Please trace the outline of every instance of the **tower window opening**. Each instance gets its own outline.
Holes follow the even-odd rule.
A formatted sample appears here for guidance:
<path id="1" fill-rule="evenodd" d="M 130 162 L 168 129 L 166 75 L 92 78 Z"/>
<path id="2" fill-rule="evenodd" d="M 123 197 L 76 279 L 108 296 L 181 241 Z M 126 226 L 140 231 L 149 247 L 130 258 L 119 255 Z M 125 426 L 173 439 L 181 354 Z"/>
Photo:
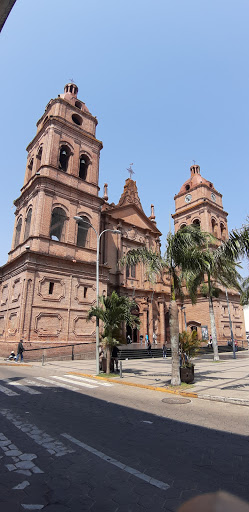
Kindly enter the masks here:
<path id="1" fill-rule="evenodd" d="M 33 167 L 34 160 L 35 159 L 31 158 L 28 165 L 29 170 L 32 171 Z"/>
<path id="2" fill-rule="evenodd" d="M 15 248 L 19 245 L 20 241 L 20 238 L 22 226 L 22 218 L 19 218 L 18 222 L 17 222 L 15 238 L 14 248 Z"/>
<path id="3" fill-rule="evenodd" d="M 49 282 L 49 295 L 52 295 L 54 290 L 54 282 Z"/>
<path id="4" fill-rule="evenodd" d="M 188 183 L 185 188 L 186 188 L 187 192 L 190 188 L 190 185 Z"/>
<path id="5" fill-rule="evenodd" d="M 58 241 L 62 241 L 64 229 L 64 225 L 66 220 L 66 215 L 63 209 L 59 207 L 55 207 L 52 213 L 51 221 L 50 234 L 50 238 L 53 240 Z"/>
<path id="6" fill-rule="evenodd" d="M 81 116 L 80 116 L 77 114 L 73 114 L 72 117 L 73 122 L 78 125 L 80 126 L 81 125 L 83 120 L 82 120 Z"/>
<path id="7" fill-rule="evenodd" d="M 78 248 L 79 247 L 80 247 L 84 248 L 88 246 L 89 246 L 89 235 L 88 237 L 89 229 L 89 219 L 85 216 L 81 216 L 81 219 L 85 222 L 79 223 L 78 224 L 77 243 Z"/>
<path id="8" fill-rule="evenodd" d="M 62 171 L 67 172 L 70 153 L 70 152 L 67 146 L 62 146 L 60 150 L 59 161 L 59 167 Z"/>
<path id="9" fill-rule="evenodd" d="M 26 220 L 25 229 L 24 240 L 27 240 L 29 236 L 30 232 L 31 221 L 32 215 L 32 208 L 30 208 L 27 215 Z"/>
<path id="10" fill-rule="evenodd" d="M 221 223 L 220 226 L 221 238 L 224 239 L 225 237 L 225 228 L 224 224 Z"/>
<path id="11" fill-rule="evenodd" d="M 79 178 L 83 179 L 81 180 L 86 180 L 88 168 L 90 162 L 89 158 L 85 155 L 81 155 L 80 159 L 79 170 Z"/>
<path id="12" fill-rule="evenodd" d="M 82 106 L 81 102 L 77 101 L 76 100 L 75 105 L 76 107 L 80 109 L 82 108 Z"/>
<path id="13" fill-rule="evenodd" d="M 135 278 L 136 276 L 136 265 L 132 265 L 130 266 L 126 265 L 126 278 Z"/>
<path id="14" fill-rule="evenodd" d="M 84 298 L 88 297 L 87 296 L 87 287 L 84 287 Z"/>

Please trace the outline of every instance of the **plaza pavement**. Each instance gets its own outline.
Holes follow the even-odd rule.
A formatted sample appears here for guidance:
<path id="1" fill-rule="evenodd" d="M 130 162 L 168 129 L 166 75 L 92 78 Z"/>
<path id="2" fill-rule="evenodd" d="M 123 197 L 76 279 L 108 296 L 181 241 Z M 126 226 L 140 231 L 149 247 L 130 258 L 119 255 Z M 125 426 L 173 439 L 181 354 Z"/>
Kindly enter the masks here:
<path id="1" fill-rule="evenodd" d="M 118 372 L 112 379 L 119 384 L 125 386 L 132 386 L 155 390 L 164 393 L 175 393 L 185 396 L 189 394 L 194 398 L 219 401 L 242 405 L 249 406 L 249 351 L 247 350 L 236 354 L 236 359 L 233 359 L 232 353 L 220 354 L 220 362 L 214 362 L 211 354 L 199 357 L 194 360 L 195 368 L 195 380 L 194 384 L 188 385 L 182 385 L 176 388 L 170 385 L 171 367 L 171 357 L 164 359 L 152 359 L 128 360 L 122 361 L 122 379 Z M 44 367 L 40 362 L 23 363 L 27 366 L 29 366 L 46 369 L 60 370 L 79 374 L 96 378 L 96 367 L 95 360 L 63 360 L 59 361 L 55 360 L 47 360 Z M 0 365 L 17 364 L 12 362 L 8 363 L 1 357 Z"/>

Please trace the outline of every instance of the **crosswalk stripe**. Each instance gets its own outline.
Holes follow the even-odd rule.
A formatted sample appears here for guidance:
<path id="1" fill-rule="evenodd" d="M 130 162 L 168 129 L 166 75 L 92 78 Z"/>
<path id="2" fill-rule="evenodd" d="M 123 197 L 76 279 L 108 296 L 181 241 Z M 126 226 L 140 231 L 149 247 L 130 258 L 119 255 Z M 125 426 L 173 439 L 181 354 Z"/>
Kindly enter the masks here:
<path id="1" fill-rule="evenodd" d="M 1 385 L 0 386 L 0 392 L 1 392 L 9 396 L 19 396 L 19 394 L 14 391 L 7 388 Z"/>
<path id="2" fill-rule="evenodd" d="M 33 395 L 41 394 L 41 392 L 28 387 L 19 382 L 14 382 L 6 381 L 6 383 L 12 386 L 14 386 L 18 387 L 23 391 Z"/>
<path id="3" fill-rule="evenodd" d="M 42 381 L 46 382 L 55 386 L 64 388 L 75 391 L 78 391 L 78 388 L 68 385 L 64 383 L 57 382 L 47 378 L 42 377 L 38 377 L 36 378 Z"/>
<path id="4" fill-rule="evenodd" d="M 61 377 L 57 376 L 53 376 L 52 378 L 58 379 L 58 380 L 67 382 L 72 383 L 76 385 L 76 384 L 80 386 L 90 388 L 94 388 L 98 386 L 96 385 L 94 385 L 83 382 L 75 382 L 75 381 L 70 379 L 70 378 Z"/>
<path id="5" fill-rule="evenodd" d="M 92 379 L 79 376 L 69 374 L 70 378 L 73 379 L 81 381 L 85 381 L 91 383 L 93 383 L 93 381 Z M 95 382 L 95 384 L 97 384 L 101 386 L 110 387 L 111 387 L 114 385 L 112 384 L 100 381 Z M 65 377 L 67 376 L 66 374 Z"/>

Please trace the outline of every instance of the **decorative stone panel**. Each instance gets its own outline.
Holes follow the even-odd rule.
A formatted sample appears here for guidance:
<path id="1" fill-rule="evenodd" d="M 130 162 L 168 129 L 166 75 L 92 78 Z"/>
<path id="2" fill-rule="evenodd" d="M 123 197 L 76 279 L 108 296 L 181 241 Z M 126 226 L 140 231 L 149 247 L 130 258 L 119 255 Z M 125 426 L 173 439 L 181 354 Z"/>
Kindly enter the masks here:
<path id="1" fill-rule="evenodd" d="M 62 318 L 60 314 L 52 313 L 40 313 L 35 319 L 35 327 L 34 331 L 41 337 L 50 337 L 48 336 L 54 337 L 58 337 L 62 330 Z"/>
<path id="2" fill-rule="evenodd" d="M 12 287 L 12 302 L 17 302 L 19 300 L 21 293 L 21 282 L 20 278 L 18 278 L 14 280 Z"/>
<path id="3" fill-rule="evenodd" d="M 230 326 L 227 324 L 228 325 L 224 325 L 223 328 L 223 336 L 226 338 L 230 338 L 231 336 Z"/>
<path id="4" fill-rule="evenodd" d="M 76 337 L 88 336 L 88 337 L 95 334 L 95 325 L 96 327 L 95 319 L 92 318 L 90 321 L 87 321 L 87 316 L 79 315 L 74 318 L 73 323 L 73 331 Z"/>
<path id="5" fill-rule="evenodd" d="M 8 334 L 11 336 L 16 334 L 17 330 L 18 315 L 17 312 L 12 312 L 14 313 L 10 313 L 8 321 Z"/>
<path id="6" fill-rule="evenodd" d="M 92 305 L 95 299 L 96 299 L 95 295 L 96 291 L 96 286 L 94 285 L 88 286 L 90 285 L 80 282 L 78 282 L 75 286 L 75 299 L 78 303 L 79 304 L 83 304 Z M 86 292 L 86 296 L 84 296 L 85 294 Z"/>
<path id="7" fill-rule="evenodd" d="M 8 300 L 8 284 L 4 284 L 6 285 L 3 285 L 2 289 L 1 304 L 2 306 L 7 304 Z"/>
<path id="8" fill-rule="evenodd" d="M 38 289 L 38 295 L 40 295 L 44 301 L 49 301 L 58 302 L 62 300 L 65 296 L 65 285 L 64 281 L 58 278 L 47 277 L 43 277 L 39 282 Z M 53 293 L 49 293 L 50 287 L 50 283 L 54 283 L 53 289 Z"/>
<path id="9" fill-rule="evenodd" d="M 5 317 L 6 316 L 2 315 L 0 317 L 0 336 L 3 336 L 5 331 Z"/>

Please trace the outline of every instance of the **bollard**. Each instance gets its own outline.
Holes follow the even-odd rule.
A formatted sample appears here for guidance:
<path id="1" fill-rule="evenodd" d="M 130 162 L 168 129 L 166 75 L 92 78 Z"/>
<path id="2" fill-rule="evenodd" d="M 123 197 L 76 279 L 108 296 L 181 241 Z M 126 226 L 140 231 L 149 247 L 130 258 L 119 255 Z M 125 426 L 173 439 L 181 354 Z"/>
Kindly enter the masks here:
<path id="1" fill-rule="evenodd" d="M 42 361 L 42 366 L 44 366 L 45 362 L 45 357 L 44 352 L 43 350 Z"/>
<path id="2" fill-rule="evenodd" d="M 120 378 L 122 378 L 122 361 L 120 361 Z"/>
<path id="3" fill-rule="evenodd" d="M 72 362 L 74 359 L 74 344 L 72 347 Z"/>

